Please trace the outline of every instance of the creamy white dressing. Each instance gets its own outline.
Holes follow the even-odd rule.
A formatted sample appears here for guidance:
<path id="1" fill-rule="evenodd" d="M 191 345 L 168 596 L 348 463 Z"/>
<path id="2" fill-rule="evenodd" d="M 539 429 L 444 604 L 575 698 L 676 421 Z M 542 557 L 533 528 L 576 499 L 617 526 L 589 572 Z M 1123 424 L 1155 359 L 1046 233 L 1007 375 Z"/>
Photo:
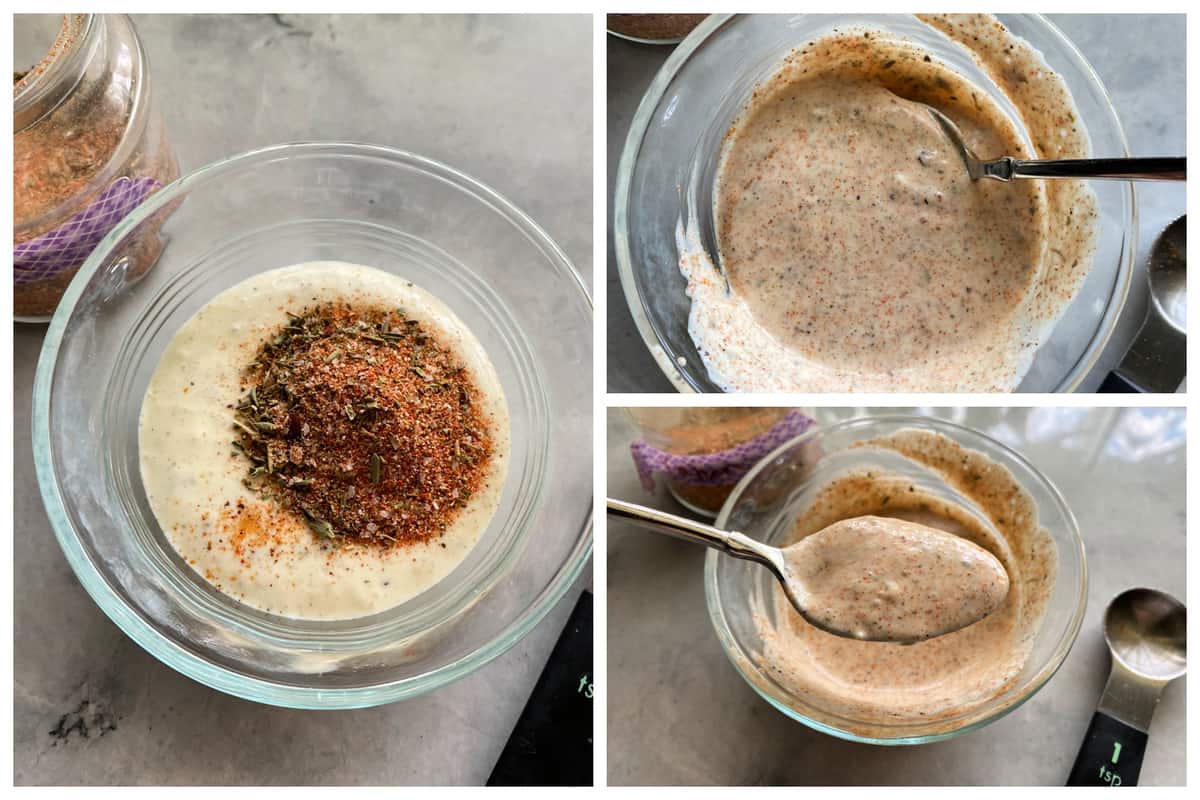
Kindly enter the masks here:
<path id="1" fill-rule="evenodd" d="M 139 427 L 140 471 L 150 505 L 170 544 L 197 573 L 227 596 L 264 612 L 300 619 L 345 619 L 375 614 L 400 604 L 429 589 L 453 571 L 475 547 L 499 506 L 509 459 L 511 429 L 501 382 L 482 344 L 445 304 L 416 285 L 380 269 L 322 260 L 261 273 L 217 295 L 175 334 L 154 371 L 143 402 Z M 461 358 L 479 390 L 482 416 L 490 424 L 493 447 L 487 478 L 438 540 L 388 549 L 348 542 L 333 545 L 316 538 L 305 522 L 243 486 L 248 462 L 233 450 L 232 407 L 242 395 L 241 376 L 265 338 L 287 321 L 286 312 L 329 301 L 393 306 L 439 333 L 440 343 Z M 235 514 L 239 501 L 246 508 Z"/>

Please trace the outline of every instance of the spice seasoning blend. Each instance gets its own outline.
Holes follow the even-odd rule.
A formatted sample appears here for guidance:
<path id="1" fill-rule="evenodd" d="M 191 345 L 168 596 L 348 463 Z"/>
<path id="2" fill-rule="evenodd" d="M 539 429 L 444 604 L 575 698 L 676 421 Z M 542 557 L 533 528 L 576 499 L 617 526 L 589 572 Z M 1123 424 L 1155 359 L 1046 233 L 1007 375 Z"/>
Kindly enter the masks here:
<path id="1" fill-rule="evenodd" d="M 264 343 L 248 373 L 249 390 L 235 409 L 236 447 L 250 461 L 249 484 L 304 515 L 316 536 L 329 539 L 349 538 L 384 545 L 428 540 L 441 534 L 485 478 L 492 445 L 486 422 L 481 417 L 477 388 L 458 359 L 433 338 L 427 328 L 398 310 L 362 309 L 343 304 L 330 304 L 289 315 L 288 325 Z"/>
<path id="2" fill-rule="evenodd" d="M 51 315 L 71 279 L 102 238 L 145 198 L 178 176 L 178 166 L 152 102 L 145 54 L 129 18 L 121 15 L 65 15 L 53 44 L 39 63 L 14 72 L 14 315 L 20 319 L 43 319 Z M 151 267 L 161 250 L 157 219 L 137 234 L 141 239 L 128 273 L 135 277 Z M 19 52 L 45 23 L 45 15 L 16 16 L 14 20 Z"/>

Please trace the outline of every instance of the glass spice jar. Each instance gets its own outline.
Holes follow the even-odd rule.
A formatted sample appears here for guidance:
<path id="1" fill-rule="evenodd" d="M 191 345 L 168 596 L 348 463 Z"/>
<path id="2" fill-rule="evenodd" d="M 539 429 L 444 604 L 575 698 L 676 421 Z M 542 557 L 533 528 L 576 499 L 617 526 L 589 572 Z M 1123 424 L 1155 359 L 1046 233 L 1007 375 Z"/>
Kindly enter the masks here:
<path id="1" fill-rule="evenodd" d="M 683 40 L 688 34 L 706 18 L 709 14 L 607 14 L 606 29 L 611 34 L 631 41 L 648 44 L 676 44 Z"/>
<path id="2" fill-rule="evenodd" d="M 48 320 L 76 272 L 103 237 L 147 196 L 179 176 L 178 165 L 161 120 L 153 104 L 147 58 L 130 17 L 123 15 L 14 15 L 14 316 L 23 322 Z M 142 227 L 127 273 L 135 278 L 153 266 L 163 246 L 157 234 L 162 219 Z"/>
<path id="3" fill-rule="evenodd" d="M 634 443 L 634 459 L 644 477 L 649 470 L 659 472 L 671 494 L 690 511 L 714 517 L 741 478 L 757 460 L 786 439 L 803 432 L 813 421 L 796 408 L 758 407 L 753 408 L 631 408 L 626 410 L 641 434 L 641 443 Z M 675 456 L 709 456 L 703 459 L 662 459 L 660 453 Z M 762 442 L 762 448 L 736 448 L 753 442 Z"/>

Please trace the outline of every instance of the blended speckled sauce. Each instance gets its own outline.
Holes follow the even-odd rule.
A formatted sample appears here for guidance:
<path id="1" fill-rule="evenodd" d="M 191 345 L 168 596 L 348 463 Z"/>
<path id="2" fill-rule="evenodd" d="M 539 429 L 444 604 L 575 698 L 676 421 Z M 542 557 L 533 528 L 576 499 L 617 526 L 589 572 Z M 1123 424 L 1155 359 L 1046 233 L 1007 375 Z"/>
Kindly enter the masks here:
<path id="1" fill-rule="evenodd" d="M 1011 686 L 1023 668 L 1053 590 L 1057 572 L 1057 552 L 1051 536 L 1039 525 L 1036 503 L 1006 468 L 938 433 L 909 429 L 860 444 L 900 455 L 938 474 L 946 483 L 975 505 L 975 512 L 929 493 L 905 477 L 882 470 L 861 469 L 841 475 L 826 485 L 795 524 L 793 534 L 797 542 L 841 520 L 868 515 L 893 518 L 936 528 L 963 538 L 990 552 L 1004 566 L 1010 588 L 998 608 L 976 623 L 955 632 L 913 644 L 858 641 L 826 633 L 803 619 L 791 606 L 781 590 L 772 590 L 768 599 L 771 609 L 755 608 L 756 620 L 763 643 L 758 659 L 763 669 L 807 704 L 842 719 L 847 726 L 869 734 L 871 726 L 902 722 L 928 722 L 963 714 L 993 699 Z"/>
<path id="2" fill-rule="evenodd" d="M 968 540 L 932 527 L 895 518 L 868 515 L 841 520 L 783 549 L 788 578 L 804 586 L 806 618 L 825 630 L 849 633 L 856 638 L 870 641 L 915 642 L 956 631 L 982 620 L 1002 604 L 1010 585 L 1003 565 L 991 553 Z"/>
<path id="3" fill-rule="evenodd" d="M 698 244 L 695 226 L 680 235 L 681 265 L 692 301 L 689 329 L 713 380 L 728 391 L 1002 391 L 1016 388 L 1039 343 L 1083 282 L 1094 246 L 1095 198 L 1081 181 L 1053 189 L 1046 181 L 971 181 L 959 154 L 924 105 L 936 107 L 956 122 L 971 149 L 982 157 L 1058 157 L 1086 155 L 1089 147 L 1062 80 L 1044 67 L 1035 51 L 983 15 L 922 18 L 970 48 L 976 59 L 1022 87 L 1011 96 L 1034 140 L 1032 149 L 992 96 L 913 43 L 876 30 L 838 31 L 794 50 L 772 76 L 758 85 L 725 136 L 714 188 L 714 222 L 722 276 Z M 1050 130 L 1059 147 L 1048 146 L 1042 133 Z"/>
<path id="4" fill-rule="evenodd" d="M 141 409 L 139 428 L 140 469 L 148 501 L 168 541 L 186 563 L 216 589 L 234 599 L 262 611 L 296 619 L 333 620 L 369 616 L 400 604 L 440 582 L 472 552 L 499 506 L 510 451 L 510 424 L 501 382 L 481 343 L 451 309 L 421 288 L 386 271 L 345 262 L 308 262 L 261 273 L 223 291 L 197 312 L 171 339 L 151 378 Z M 289 321 L 287 314 L 330 300 L 400 309 L 438 335 L 439 344 L 455 353 L 480 391 L 482 409 L 492 437 L 493 451 L 485 481 L 440 536 L 424 542 L 386 548 L 346 541 L 336 544 L 316 536 L 302 517 L 244 485 L 248 463 L 231 445 L 235 405 L 243 395 L 242 375 L 265 339 Z"/>

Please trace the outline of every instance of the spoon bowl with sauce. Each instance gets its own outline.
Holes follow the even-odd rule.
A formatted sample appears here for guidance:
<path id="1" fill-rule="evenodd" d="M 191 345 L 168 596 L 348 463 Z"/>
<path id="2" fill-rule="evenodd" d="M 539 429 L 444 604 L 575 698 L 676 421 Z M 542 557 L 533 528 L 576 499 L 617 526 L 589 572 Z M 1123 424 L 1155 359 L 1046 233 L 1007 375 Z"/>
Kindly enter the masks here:
<path id="1" fill-rule="evenodd" d="M 792 606 L 812 625 L 837 636 L 865 641 L 909 644 L 952 633 L 982 620 L 1003 603 L 1009 590 L 1009 577 L 1002 563 L 990 552 L 965 539 L 912 521 L 866 515 L 839 521 L 787 547 L 775 548 L 735 531 L 726 531 L 673 514 L 609 498 L 608 515 L 650 529 L 695 542 L 768 567 L 779 581 Z"/>

